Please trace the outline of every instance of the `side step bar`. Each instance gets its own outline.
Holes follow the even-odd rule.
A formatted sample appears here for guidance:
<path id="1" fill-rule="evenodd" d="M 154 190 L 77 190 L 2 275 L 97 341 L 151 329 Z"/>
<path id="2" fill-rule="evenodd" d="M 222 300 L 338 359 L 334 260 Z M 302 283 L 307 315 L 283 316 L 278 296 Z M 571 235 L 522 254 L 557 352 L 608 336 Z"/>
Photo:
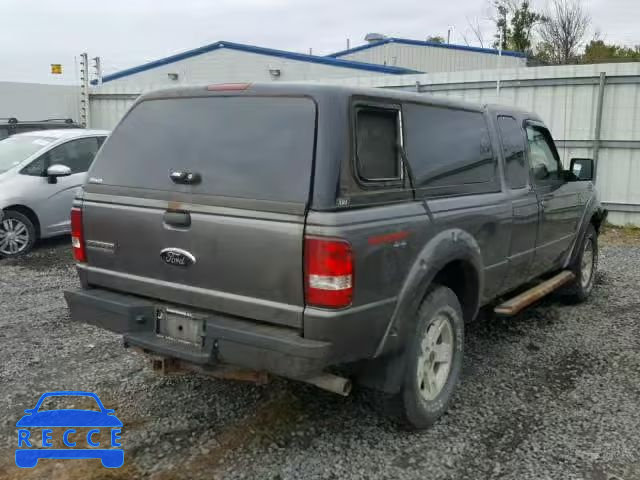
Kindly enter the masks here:
<path id="1" fill-rule="evenodd" d="M 570 271 L 566 270 L 522 293 L 511 299 L 495 307 L 494 311 L 497 315 L 506 316 L 514 316 L 530 305 L 567 283 L 575 279 L 575 274 Z"/>

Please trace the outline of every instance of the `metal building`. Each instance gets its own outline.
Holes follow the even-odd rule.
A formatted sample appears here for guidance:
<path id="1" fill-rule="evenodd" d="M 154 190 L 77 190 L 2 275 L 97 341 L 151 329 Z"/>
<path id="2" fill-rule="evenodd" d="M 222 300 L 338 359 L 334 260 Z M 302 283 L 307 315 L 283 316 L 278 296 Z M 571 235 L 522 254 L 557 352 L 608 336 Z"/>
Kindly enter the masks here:
<path id="1" fill-rule="evenodd" d="M 356 47 L 331 54 L 328 58 L 365 62 L 374 64 L 407 68 L 425 73 L 450 72 L 469 70 L 481 70 L 503 68 L 526 67 L 526 56 L 523 52 L 504 51 L 499 55 L 499 50 L 442 43 L 387 37 L 376 34 L 369 34 L 366 38 L 369 43 Z"/>
<path id="2" fill-rule="evenodd" d="M 223 41 L 215 43 L 111 74 L 103 77 L 102 83 L 122 85 L 128 84 L 164 86 L 172 85 L 232 82 L 271 81 L 297 81 L 324 78 L 332 79 L 339 78 L 362 77 L 384 74 L 398 74 L 417 73 L 411 69 L 373 64 L 363 62 L 290 52 Z"/>

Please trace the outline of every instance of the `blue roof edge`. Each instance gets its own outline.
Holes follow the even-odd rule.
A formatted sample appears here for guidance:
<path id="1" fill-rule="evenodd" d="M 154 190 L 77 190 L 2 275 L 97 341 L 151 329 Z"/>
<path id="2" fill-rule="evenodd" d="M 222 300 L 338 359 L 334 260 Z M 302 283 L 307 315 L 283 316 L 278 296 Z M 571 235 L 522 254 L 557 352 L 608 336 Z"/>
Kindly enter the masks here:
<path id="1" fill-rule="evenodd" d="M 225 48 L 276 57 L 340 67 L 392 74 L 409 74 L 424 73 L 412 69 L 374 64 L 334 58 L 327 56 L 317 56 L 293 52 L 224 41 L 218 42 L 183 52 L 114 73 L 103 77 L 103 83 L 118 79 L 165 65 L 206 53 Z M 96 85 L 97 81 L 92 79 L 91 84 Z"/>
<path id="2" fill-rule="evenodd" d="M 389 43 L 396 43 L 420 46 L 428 46 L 458 50 L 468 51 L 498 55 L 499 51 L 496 49 L 449 44 L 434 42 L 390 37 L 378 41 L 344 50 L 327 55 L 327 57 L 336 58 L 348 54 L 372 48 Z M 522 58 L 526 58 L 526 54 L 522 52 L 503 50 L 501 55 Z"/>

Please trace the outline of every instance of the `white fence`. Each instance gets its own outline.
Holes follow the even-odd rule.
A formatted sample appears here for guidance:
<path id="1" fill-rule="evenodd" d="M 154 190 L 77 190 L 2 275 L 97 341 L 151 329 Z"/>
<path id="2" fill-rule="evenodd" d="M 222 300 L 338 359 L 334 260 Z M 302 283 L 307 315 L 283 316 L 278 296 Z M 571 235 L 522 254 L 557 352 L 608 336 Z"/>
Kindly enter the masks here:
<path id="1" fill-rule="evenodd" d="M 79 86 L 5 82 L 0 82 L 0 118 L 7 118 L 14 117 L 20 120 L 41 120 L 53 118 L 70 118 L 79 122 L 79 96 L 80 90 Z"/>
<path id="2" fill-rule="evenodd" d="M 573 157 L 597 157 L 597 185 L 603 201 L 610 211 L 609 222 L 619 225 L 631 224 L 640 226 L 640 63 L 525 68 L 447 73 L 376 77 L 318 81 L 324 83 L 403 89 L 479 103 L 497 103 L 519 107 L 538 113 L 551 129 L 565 164 Z M 151 86 L 132 91 L 130 87 L 103 87 L 93 90 L 90 96 L 90 126 L 97 128 L 113 128 L 141 92 L 155 89 Z M 499 79 L 501 86 L 499 96 L 495 85 Z"/>

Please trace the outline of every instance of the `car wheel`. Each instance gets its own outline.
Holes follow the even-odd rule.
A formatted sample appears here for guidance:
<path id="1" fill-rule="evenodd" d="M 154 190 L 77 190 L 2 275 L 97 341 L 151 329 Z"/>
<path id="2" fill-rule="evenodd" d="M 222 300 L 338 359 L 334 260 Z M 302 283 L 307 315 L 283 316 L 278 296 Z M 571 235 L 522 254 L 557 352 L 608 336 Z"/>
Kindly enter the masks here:
<path id="1" fill-rule="evenodd" d="M 566 288 L 565 293 L 570 299 L 579 302 L 586 301 L 593 289 L 598 263 L 598 242 L 597 233 L 593 225 L 590 224 L 585 234 L 578 254 L 571 268 L 576 276 L 575 280 Z"/>
<path id="2" fill-rule="evenodd" d="M 19 212 L 12 210 L 8 210 L 4 212 L 4 216 L 0 222 L 0 257 L 13 257 L 25 254 L 31 250 L 36 240 L 36 230 L 29 218 Z"/>
<path id="3" fill-rule="evenodd" d="M 402 390 L 402 411 L 405 422 L 410 428 L 421 429 L 430 427 L 446 412 L 459 380 L 462 364 L 464 337 L 464 324 L 461 306 L 458 298 L 452 290 L 443 286 L 434 286 L 427 294 L 420 307 L 414 333 L 407 343 L 404 382 Z"/>

